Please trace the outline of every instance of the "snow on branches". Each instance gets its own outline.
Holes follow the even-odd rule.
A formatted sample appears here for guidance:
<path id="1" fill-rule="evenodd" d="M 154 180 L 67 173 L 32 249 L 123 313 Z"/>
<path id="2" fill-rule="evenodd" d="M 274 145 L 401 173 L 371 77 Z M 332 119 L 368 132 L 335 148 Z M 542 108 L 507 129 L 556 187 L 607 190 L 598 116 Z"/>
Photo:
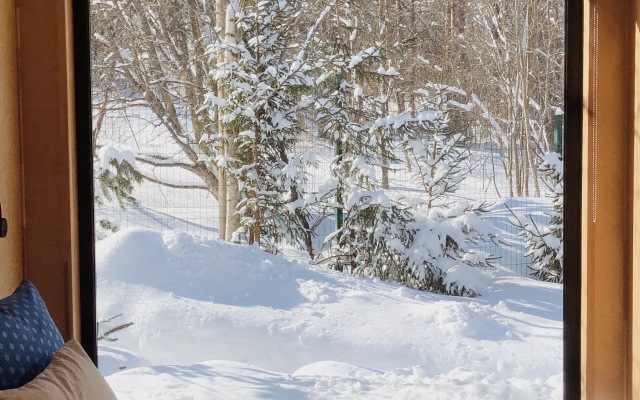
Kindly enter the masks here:
<path id="1" fill-rule="evenodd" d="M 98 181 L 100 191 L 95 198 L 98 205 L 115 200 L 119 203 L 120 208 L 124 210 L 127 203 L 134 205 L 139 205 L 133 194 L 134 184 L 139 184 L 142 180 L 142 176 L 136 167 L 135 156 L 130 150 L 120 150 L 110 145 L 105 145 L 100 147 L 97 153 L 97 163 L 94 163 L 95 174 Z"/>
<path id="2" fill-rule="evenodd" d="M 563 176 L 563 161 L 559 154 L 552 152 L 544 156 L 538 168 L 543 175 L 545 183 L 549 189 L 553 204 L 553 210 L 549 215 L 551 223 L 547 226 L 537 224 L 530 215 L 526 216 L 516 213 L 510 209 L 512 216 L 509 220 L 511 224 L 520 230 L 519 235 L 524 239 L 527 250 L 526 256 L 531 257 L 531 275 L 542 280 L 559 283 L 563 283 Z"/>
<path id="3" fill-rule="evenodd" d="M 491 255 L 470 249 L 470 244 L 494 237 L 494 231 L 480 218 L 485 205 L 451 204 L 451 197 L 464 177 L 461 165 L 469 154 L 464 135 L 450 131 L 446 88 L 436 87 L 432 96 L 425 90 L 416 92 L 425 98 L 420 112 L 396 112 L 387 90 L 399 74 L 393 66 L 381 67 L 382 50 L 378 44 L 353 52 L 354 43 L 338 36 L 329 48 L 311 47 L 312 40 L 295 40 L 291 28 L 303 10 L 300 2 L 268 1 L 253 3 L 233 0 L 227 8 L 224 36 L 210 46 L 211 74 L 219 92 L 208 95 L 208 105 L 220 122 L 217 133 L 203 144 L 228 180 L 230 202 L 237 225 L 232 231 L 232 240 L 257 244 L 269 251 L 278 252 L 285 246 L 304 247 L 314 259 L 312 221 L 320 220 L 334 210 L 342 222 L 326 241 L 329 247 L 320 260 L 331 267 L 360 275 L 397 281 L 418 289 L 471 296 L 478 294 L 477 286 L 468 284 L 460 271 L 469 266 L 490 265 Z M 308 194 L 308 169 L 314 162 L 313 149 L 305 154 L 297 152 L 304 127 L 299 120 L 313 114 L 318 130 L 317 135 L 335 148 L 335 155 L 330 166 L 330 177 L 315 194 Z M 398 154 L 408 154 L 425 201 L 419 204 L 389 190 L 389 165 L 402 163 Z M 447 279 L 448 270 L 457 271 L 452 279 Z"/>
<path id="4" fill-rule="evenodd" d="M 269 251 L 278 252 L 280 242 L 305 245 L 313 258 L 306 212 L 299 202 L 307 177 L 305 169 L 313 160 L 313 156 L 295 153 L 294 149 L 302 130 L 298 116 L 309 104 L 305 94 L 313 83 L 308 75 L 309 68 L 300 51 L 296 52 L 291 43 L 293 22 L 302 12 L 301 2 L 267 1 L 253 4 L 232 0 L 228 5 L 225 38 L 212 45 L 209 53 L 217 68 L 210 73 L 225 96 L 224 102 L 211 94 L 222 128 L 213 139 L 217 166 L 225 172 L 238 195 L 237 202 L 232 211 L 239 225 L 232 233 L 232 240 L 258 244 Z"/>
<path id="5" fill-rule="evenodd" d="M 365 74 L 383 81 L 389 78 L 387 73 L 367 71 L 367 61 L 374 61 L 378 51 L 357 53 L 353 58 L 332 59 L 329 64 L 335 77 L 329 78 L 329 71 L 323 75 L 326 97 L 317 100 L 318 119 L 322 128 L 321 135 L 335 145 L 336 156 L 332 165 L 332 180 L 335 184 L 335 202 L 344 215 L 344 224 L 326 241 L 335 241 L 324 261 L 334 268 L 347 269 L 354 274 L 396 281 L 417 289 L 468 296 L 478 295 L 478 285 L 468 281 L 469 274 L 459 273 L 469 267 L 490 265 L 493 256 L 470 248 L 470 244 L 496 237 L 495 228 L 480 217 L 485 211 L 485 205 L 474 206 L 463 202 L 452 203 L 451 196 L 457 189 L 465 174 L 460 166 L 469 155 L 464 135 L 449 132 L 447 107 L 432 108 L 432 104 L 444 96 L 428 98 L 422 111 L 413 116 L 409 112 L 398 114 L 388 111 L 387 98 L 363 93 L 358 79 Z M 415 180 L 424 191 L 423 200 L 416 203 L 401 196 L 393 197 L 380 181 L 380 171 L 387 167 L 390 161 L 401 162 L 397 156 L 401 148 L 408 152 L 415 167 Z M 447 278 L 447 271 L 458 271 L 451 278 Z"/>

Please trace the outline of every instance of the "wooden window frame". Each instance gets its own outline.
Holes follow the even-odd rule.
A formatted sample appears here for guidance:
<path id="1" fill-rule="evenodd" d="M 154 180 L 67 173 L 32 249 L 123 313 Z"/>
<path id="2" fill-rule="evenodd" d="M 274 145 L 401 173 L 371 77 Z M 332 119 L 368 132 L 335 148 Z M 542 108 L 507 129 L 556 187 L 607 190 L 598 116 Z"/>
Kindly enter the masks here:
<path id="1" fill-rule="evenodd" d="M 597 112 L 593 110 L 594 99 L 590 97 L 590 89 L 595 83 L 589 78 L 595 64 L 587 59 L 593 52 L 590 40 L 592 31 L 593 6 L 598 0 L 566 0 L 565 119 L 565 246 L 564 259 L 565 273 L 564 298 L 564 398 L 568 400 L 583 398 L 600 398 L 604 392 L 609 398 L 639 398 L 640 390 L 637 354 L 638 342 L 627 328 L 639 328 L 637 318 L 633 318 L 634 305 L 640 304 L 639 290 L 633 290 L 633 281 L 640 288 L 639 274 L 640 256 L 632 250 L 640 232 L 637 216 L 629 226 L 615 225 L 620 219 L 620 214 L 630 210 L 640 212 L 639 196 L 634 196 L 640 179 L 630 174 L 625 194 L 609 202 L 624 211 L 618 211 L 612 226 L 606 217 L 596 225 L 589 222 L 588 214 L 593 197 L 589 193 L 592 186 L 586 175 L 593 166 L 587 155 L 595 149 L 585 140 L 591 140 L 594 130 L 589 126 Z M 76 126 L 76 157 L 79 234 L 80 298 L 81 305 L 80 328 L 83 346 L 95 361 L 97 357 L 96 343 L 93 189 L 91 142 L 91 105 L 89 41 L 89 2 L 85 0 L 73 0 L 74 63 Z M 631 283 L 621 289 L 622 293 L 602 309 L 596 309 L 604 295 L 594 289 L 595 266 L 606 256 L 614 253 L 626 261 L 633 260 L 633 270 L 626 262 L 622 267 L 622 278 Z M 631 150 L 625 153 L 626 171 L 640 168 L 640 161 L 633 151 L 640 148 L 640 139 L 628 134 L 630 129 L 640 125 L 634 111 L 638 103 L 633 90 L 622 95 L 633 109 L 620 112 L 626 122 L 631 114 L 636 122 L 627 125 L 619 135 L 626 138 Z M 633 237 L 632 243 L 600 255 L 586 250 L 592 247 L 606 250 L 606 237 L 597 236 L 598 229 L 611 226 L 628 231 L 619 238 Z M 602 313 L 608 313 L 620 302 L 624 303 L 618 329 L 609 337 L 603 334 L 608 329 L 598 325 Z M 601 8 L 603 21 L 615 14 L 611 9 L 635 6 L 629 17 L 638 19 L 638 1 L 631 0 L 619 2 L 600 0 L 607 8 Z M 613 360 L 597 348 L 615 343 L 614 356 L 623 357 L 623 366 L 617 369 Z M 630 38 L 619 32 L 622 47 L 635 46 L 639 35 L 636 28 L 636 35 Z M 619 178 L 619 172 L 605 170 L 600 179 Z M 603 375 L 599 372 L 613 366 L 616 372 Z M 624 82 L 633 71 L 625 71 L 619 79 Z M 617 53 L 613 56 L 625 58 L 624 54 Z M 637 88 L 639 73 L 634 75 Z M 610 50 L 603 48 L 603 55 Z"/>

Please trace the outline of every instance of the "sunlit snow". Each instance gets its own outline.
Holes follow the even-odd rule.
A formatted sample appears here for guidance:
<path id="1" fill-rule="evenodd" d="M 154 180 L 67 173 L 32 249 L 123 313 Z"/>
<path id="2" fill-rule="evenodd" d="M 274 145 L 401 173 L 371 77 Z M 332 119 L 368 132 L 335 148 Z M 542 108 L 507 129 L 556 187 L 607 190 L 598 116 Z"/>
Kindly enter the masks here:
<path id="1" fill-rule="evenodd" d="M 483 295 L 474 299 L 435 295 L 376 280 L 363 279 L 262 252 L 259 248 L 234 245 L 181 232 L 129 228 L 100 241 L 97 246 L 98 320 L 124 314 L 101 328 L 102 332 L 120 323 L 135 322 L 132 326 L 114 334 L 115 342 L 100 341 L 99 356 L 100 368 L 120 399 L 448 399 L 558 399 L 562 397 L 562 286 L 500 272 L 474 272 L 472 277 Z M 467 272 L 450 270 L 450 277 Z"/>

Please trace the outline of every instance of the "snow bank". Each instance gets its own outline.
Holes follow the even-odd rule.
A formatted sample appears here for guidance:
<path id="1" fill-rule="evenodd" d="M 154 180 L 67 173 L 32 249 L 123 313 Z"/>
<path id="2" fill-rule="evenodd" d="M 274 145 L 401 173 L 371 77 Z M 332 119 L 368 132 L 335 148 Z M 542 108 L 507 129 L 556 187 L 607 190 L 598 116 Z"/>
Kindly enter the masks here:
<path id="1" fill-rule="evenodd" d="M 562 286 L 497 273 L 474 276 L 475 282 L 486 286 L 483 296 L 473 299 L 449 297 L 416 291 L 398 285 L 329 271 L 264 253 L 255 247 L 239 246 L 177 232 L 163 232 L 145 229 L 125 229 L 97 243 L 98 319 L 107 319 L 122 312 L 122 319 L 135 324 L 113 335 L 119 341 L 100 345 L 101 368 L 120 399 L 248 399 L 257 398 L 280 399 L 374 399 L 545 399 L 562 398 Z"/>

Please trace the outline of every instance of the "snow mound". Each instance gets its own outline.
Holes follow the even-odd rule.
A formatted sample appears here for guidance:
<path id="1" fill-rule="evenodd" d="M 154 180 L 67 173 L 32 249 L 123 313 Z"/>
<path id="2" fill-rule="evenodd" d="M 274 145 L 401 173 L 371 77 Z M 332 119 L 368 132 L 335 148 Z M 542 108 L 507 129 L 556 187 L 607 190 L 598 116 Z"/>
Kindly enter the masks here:
<path id="1" fill-rule="evenodd" d="M 295 279 L 302 273 L 307 278 L 318 277 L 294 263 L 266 253 L 255 247 L 240 246 L 175 231 L 162 232 L 144 228 L 127 228 L 99 242 L 97 247 L 96 258 L 98 279 L 139 284 L 159 289 L 180 297 L 225 304 L 247 306 L 262 306 L 274 308 L 290 308 L 305 300 Z"/>
<path id="2" fill-rule="evenodd" d="M 481 272 L 474 268 L 466 265 L 456 265 L 446 270 L 445 283 L 450 284 L 455 284 L 460 288 L 464 287 L 477 293 L 483 294 L 488 291 L 487 285 L 484 281 L 485 277 Z"/>
<path id="3" fill-rule="evenodd" d="M 381 372 L 355 366 L 347 363 L 335 361 L 320 361 L 301 367 L 292 374 L 294 376 L 314 376 L 337 377 L 358 377 L 369 376 L 373 374 L 381 374 Z"/>
<path id="4" fill-rule="evenodd" d="M 146 366 L 150 365 L 147 361 L 141 358 L 136 354 L 129 350 L 117 347 L 113 347 L 109 345 L 100 345 L 98 347 L 99 356 L 98 361 L 101 373 L 105 376 L 128 369 Z"/>
<path id="5" fill-rule="evenodd" d="M 485 289 L 481 296 L 473 299 L 436 295 L 373 279 L 364 279 L 264 253 L 255 247 L 234 245 L 175 231 L 165 232 L 146 229 L 124 229 L 97 243 L 98 302 L 97 313 L 100 321 L 122 313 L 121 319 L 134 324 L 112 335 L 116 343 L 99 343 L 100 368 L 120 399 L 355 399 L 561 399 L 562 389 L 562 286 L 499 273 L 460 272 L 458 279 Z"/>

